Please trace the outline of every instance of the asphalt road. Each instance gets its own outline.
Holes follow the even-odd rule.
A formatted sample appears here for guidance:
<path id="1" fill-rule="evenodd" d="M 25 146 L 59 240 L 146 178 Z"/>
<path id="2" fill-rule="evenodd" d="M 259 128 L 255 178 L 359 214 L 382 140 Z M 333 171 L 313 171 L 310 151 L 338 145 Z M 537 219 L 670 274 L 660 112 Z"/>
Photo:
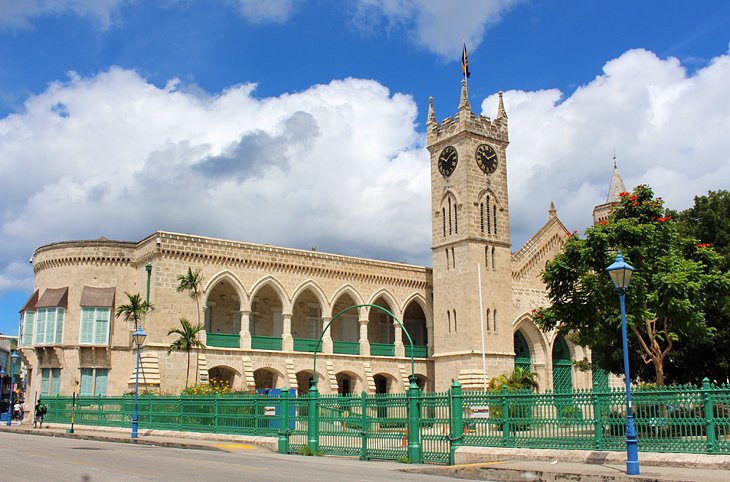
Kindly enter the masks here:
<path id="1" fill-rule="evenodd" d="M 0 453 L 5 461 L 0 472 L 0 481 L 126 481 L 130 480 L 221 481 L 245 480 L 256 481 L 280 481 L 284 480 L 309 481 L 412 481 L 432 482 L 456 480 L 448 477 L 400 472 L 404 465 L 390 462 L 367 462 L 351 459 L 324 457 L 285 456 L 248 445 L 239 444 L 219 445 L 224 451 L 170 448 L 8 433 L 0 433 Z"/>

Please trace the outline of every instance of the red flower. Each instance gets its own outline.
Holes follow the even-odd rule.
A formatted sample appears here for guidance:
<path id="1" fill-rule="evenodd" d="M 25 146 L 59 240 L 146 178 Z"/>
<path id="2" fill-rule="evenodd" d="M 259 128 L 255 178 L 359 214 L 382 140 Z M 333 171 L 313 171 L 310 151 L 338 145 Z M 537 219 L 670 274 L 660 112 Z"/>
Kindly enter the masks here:
<path id="1" fill-rule="evenodd" d="M 701 248 L 707 248 L 711 247 L 711 244 L 709 243 L 700 243 L 696 244 L 696 247 Z"/>
<path id="2" fill-rule="evenodd" d="M 620 192 L 619 195 L 621 197 L 625 197 L 629 195 L 629 193 L 624 191 L 625 192 Z"/>

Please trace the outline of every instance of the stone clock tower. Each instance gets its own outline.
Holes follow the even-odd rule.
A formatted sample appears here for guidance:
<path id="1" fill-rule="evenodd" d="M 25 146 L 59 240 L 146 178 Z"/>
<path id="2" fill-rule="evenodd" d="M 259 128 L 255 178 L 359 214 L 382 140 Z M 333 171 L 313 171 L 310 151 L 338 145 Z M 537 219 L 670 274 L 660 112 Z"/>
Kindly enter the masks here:
<path id="1" fill-rule="evenodd" d="M 446 390 L 452 379 L 458 379 L 466 389 L 482 389 L 483 383 L 481 322 L 483 318 L 486 359 L 486 370 L 488 378 L 510 370 L 514 364 L 510 227 L 507 185 L 507 168 L 508 122 L 500 91 L 498 114 L 495 120 L 482 116 L 476 117 L 469 104 L 466 83 L 462 81 L 459 109 L 456 115 L 438 123 L 434 113 L 433 102 L 430 98 L 427 126 L 427 147 L 431 155 L 432 242 L 434 330 L 433 337 L 436 390 Z M 478 269 L 481 273 L 481 318 L 479 292 Z"/>

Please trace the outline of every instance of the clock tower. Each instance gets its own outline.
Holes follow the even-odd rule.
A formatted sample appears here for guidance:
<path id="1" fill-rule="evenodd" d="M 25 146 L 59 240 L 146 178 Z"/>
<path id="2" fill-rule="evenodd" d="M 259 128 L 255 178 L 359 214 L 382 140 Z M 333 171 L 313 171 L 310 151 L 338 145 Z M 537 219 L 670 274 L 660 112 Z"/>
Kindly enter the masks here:
<path id="1" fill-rule="evenodd" d="M 460 102 L 457 114 L 439 123 L 434 114 L 433 99 L 429 99 L 429 109 L 427 125 L 427 145 L 431 158 L 433 302 L 434 316 L 433 351 L 436 390 L 447 390 L 451 379 L 458 379 L 466 389 L 483 389 L 482 334 L 483 327 L 487 378 L 509 371 L 514 363 L 512 322 L 513 318 L 510 233 L 507 176 L 508 121 L 500 91 L 497 117 L 493 120 L 483 116 L 476 117 L 469 105 L 466 82 L 462 80 Z"/>

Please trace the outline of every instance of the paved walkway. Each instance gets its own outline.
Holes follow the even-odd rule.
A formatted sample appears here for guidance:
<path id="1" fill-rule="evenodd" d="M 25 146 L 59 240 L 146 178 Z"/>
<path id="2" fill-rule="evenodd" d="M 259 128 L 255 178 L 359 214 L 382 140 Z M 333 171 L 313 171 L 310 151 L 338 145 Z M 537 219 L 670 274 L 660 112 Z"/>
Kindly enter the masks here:
<path id="1" fill-rule="evenodd" d="M 730 482 L 730 470 L 727 456 L 695 455 L 688 457 L 684 454 L 677 455 L 674 463 L 667 460 L 667 454 L 640 453 L 641 476 L 625 476 L 625 463 L 615 463 L 615 458 L 606 457 L 603 463 L 591 463 L 576 456 L 576 451 L 551 451 L 546 459 L 547 451 L 535 451 L 499 449 L 490 461 L 450 466 L 404 466 L 404 471 L 476 480 L 507 481 L 581 481 L 586 482 L 603 481 L 673 481 Z M 73 433 L 68 433 L 68 425 L 48 424 L 42 428 L 33 428 L 32 424 L 19 424 L 15 421 L 12 426 L 0 425 L 0 430 L 41 436 L 64 437 L 124 443 L 134 443 L 167 447 L 230 451 L 245 449 L 265 451 L 276 451 L 276 438 L 200 433 L 140 430 L 138 439 L 131 439 L 129 430 L 105 427 L 76 426 Z"/>

